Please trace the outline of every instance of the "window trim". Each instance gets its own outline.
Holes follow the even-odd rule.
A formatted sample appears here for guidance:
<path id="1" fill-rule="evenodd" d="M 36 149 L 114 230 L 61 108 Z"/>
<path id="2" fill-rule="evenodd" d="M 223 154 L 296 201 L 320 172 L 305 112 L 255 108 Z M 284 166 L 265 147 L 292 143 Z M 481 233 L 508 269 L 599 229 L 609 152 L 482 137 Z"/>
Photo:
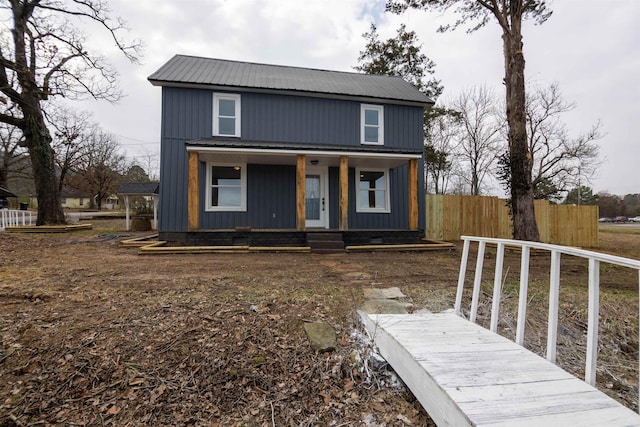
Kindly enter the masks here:
<path id="1" fill-rule="evenodd" d="M 389 180 L 390 176 L 390 170 L 385 168 L 374 168 L 363 167 L 355 169 L 356 199 L 356 213 L 391 213 L 390 200 L 390 184 Z M 361 172 L 383 172 L 385 177 L 385 208 L 377 208 L 361 207 L 360 202 L 360 191 L 361 193 L 360 184 L 360 176 Z"/>
<path id="2" fill-rule="evenodd" d="M 361 124 L 360 128 L 361 138 L 361 144 L 366 145 L 384 145 L 384 105 L 361 104 Z M 365 115 L 367 110 L 374 110 L 378 112 L 378 142 L 369 142 L 365 141 L 365 129 L 367 126 L 371 127 L 371 125 L 365 125 Z"/>
<path id="3" fill-rule="evenodd" d="M 205 204 L 205 212 L 246 212 L 247 190 L 247 163 L 229 163 L 207 162 L 206 167 Z M 240 206 L 212 206 L 211 188 L 212 168 L 215 167 L 233 167 L 238 165 L 241 169 L 241 177 L 240 175 L 241 182 L 240 186 L 241 194 Z"/>
<path id="4" fill-rule="evenodd" d="M 213 136 L 237 137 L 241 137 L 241 94 L 213 93 Z M 235 115 L 234 117 L 236 121 L 235 131 L 233 135 L 225 134 L 221 134 L 219 128 L 219 99 L 233 99 L 235 102 Z M 232 117 L 230 116 L 222 116 L 225 117 Z"/>

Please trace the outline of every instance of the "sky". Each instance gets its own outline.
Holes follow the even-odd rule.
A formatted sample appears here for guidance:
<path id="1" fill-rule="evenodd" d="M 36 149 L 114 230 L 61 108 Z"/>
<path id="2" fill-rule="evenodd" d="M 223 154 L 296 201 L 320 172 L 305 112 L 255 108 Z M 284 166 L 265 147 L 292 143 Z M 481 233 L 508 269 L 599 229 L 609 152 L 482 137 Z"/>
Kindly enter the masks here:
<path id="1" fill-rule="evenodd" d="M 103 101 L 85 101 L 75 107 L 93 111 L 94 120 L 118 138 L 127 156 L 143 164 L 159 154 L 161 88 L 150 85 L 147 78 L 175 54 L 181 54 L 244 61 L 344 71 L 352 71 L 365 42 L 362 36 L 374 22 L 382 39 L 392 37 L 401 23 L 417 33 L 424 53 L 436 63 L 435 76 L 444 86 L 443 99 L 451 99 L 466 88 L 485 85 L 503 96 L 502 80 L 504 75 L 501 32 L 494 20 L 478 31 L 468 35 L 463 29 L 443 34 L 436 31 L 440 25 L 452 22 L 452 15 L 412 10 L 399 15 L 384 12 L 385 0 L 183 0 L 108 0 L 113 15 L 122 17 L 131 29 L 126 38 L 142 40 L 145 46 L 140 64 L 132 64 L 115 48 L 107 33 L 95 27 L 90 30 L 89 45 L 102 53 L 119 72 L 121 89 L 127 95 L 115 105 Z M 524 30 L 525 77 L 530 82 L 543 87 L 557 81 L 566 101 L 575 102 L 575 110 L 565 114 L 564 120 L 572 137 L 585 132 L 599 121 L 604 135 L 598 142 L 603 163 L 599 168 L 596 177 L 586 184 L 596 192 L 605 191 L 614 194 L 640 193 L 640 116 L 640 0 L 550 0 L 553 16 L 543 25 L 526 24 Z"/>

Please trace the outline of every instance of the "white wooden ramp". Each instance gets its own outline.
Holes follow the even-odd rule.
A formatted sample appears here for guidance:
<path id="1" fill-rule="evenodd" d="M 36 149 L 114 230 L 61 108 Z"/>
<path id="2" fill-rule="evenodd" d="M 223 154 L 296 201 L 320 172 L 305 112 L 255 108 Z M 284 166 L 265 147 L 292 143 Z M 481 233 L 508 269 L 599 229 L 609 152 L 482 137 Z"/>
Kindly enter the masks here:
<path id="1" fill-rule="evenodd" d="M 432 314 L 370 314 L 359 312 L 365 327 L 381 354 L 410 389 L 438 426 L 640 426 L 640 416 L 603 393 L 548 361 L 511 341 L 464 319 L 451 312 Z"/>

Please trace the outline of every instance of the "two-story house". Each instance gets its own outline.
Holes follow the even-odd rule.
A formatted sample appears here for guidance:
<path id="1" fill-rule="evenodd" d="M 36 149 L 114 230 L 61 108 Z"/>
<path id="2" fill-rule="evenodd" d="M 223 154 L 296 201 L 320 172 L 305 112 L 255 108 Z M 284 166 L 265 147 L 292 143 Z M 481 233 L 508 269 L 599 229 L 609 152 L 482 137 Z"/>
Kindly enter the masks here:
<path id="1" fill-rule="evenodd" d="M 148 78 L 151 84 L 162 87 L 161 165 L 159 228 L 160 239 L 190 244 L 304 245 L 309 233 L 328 232 L 338 233 L 346 244 L 419 242 L 424 228 L 423 111 L 434 102 L 401 78 L 261 64 L 176 55 Z"/>

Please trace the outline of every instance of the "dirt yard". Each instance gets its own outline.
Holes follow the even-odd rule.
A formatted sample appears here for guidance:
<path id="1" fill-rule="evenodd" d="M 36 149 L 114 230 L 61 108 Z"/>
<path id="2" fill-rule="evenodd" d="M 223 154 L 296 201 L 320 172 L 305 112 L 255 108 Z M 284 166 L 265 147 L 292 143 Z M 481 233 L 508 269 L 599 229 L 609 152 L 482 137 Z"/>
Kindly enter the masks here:
<path id="1" fill-rule="evenodd" d="M 452 307 L 461 250 L 418 253 L 372 253 L 329 255 L 297 254 L 245 254 L 138 256 L 136 250 L 118 247 L 123 233 L 115 223 L 100 220 L 92 231 L 61 235 L 28 235 L 0 233 L 0 426 L 26 425 L 339 426 L 416 426 L 433 425 L 423 409 L 384 366 L 367 357 L 369 351 L 358 331 L 355 311 L 363 302 L 363 288 L 396 286 L 412 298 L 416 309 L 441 310 Z M 601 362 L 598 366 L 599 387 L 632 408 L 636 408 L 638 368 L 638 273 L 609 267 L 602 274 Z M 583 369 L 586 322 L 586 263 L 565 259 L 561 289 L 561 323 L 558 347 L 560 364 L 580 376 Z M 544 352 L 548 258 L 535 256 L 532 262 L 531 308 L 528 316 L 527 345 L 535 351 Z M 340 347 L 335 353 L 312 353 L 303 331 L 303 321 L 328 321 L 337 331 Z M 513 334 L 517 296 L 518 254 L 510 253 L 506 262 L 505 303 L 500 327 L 505 335 Z M 640 234 L 601 233 L 602 250 L 640 259 Z M 488 261 L 483 306 L 484 315 L 490 306 L 492 263 Z"/>

